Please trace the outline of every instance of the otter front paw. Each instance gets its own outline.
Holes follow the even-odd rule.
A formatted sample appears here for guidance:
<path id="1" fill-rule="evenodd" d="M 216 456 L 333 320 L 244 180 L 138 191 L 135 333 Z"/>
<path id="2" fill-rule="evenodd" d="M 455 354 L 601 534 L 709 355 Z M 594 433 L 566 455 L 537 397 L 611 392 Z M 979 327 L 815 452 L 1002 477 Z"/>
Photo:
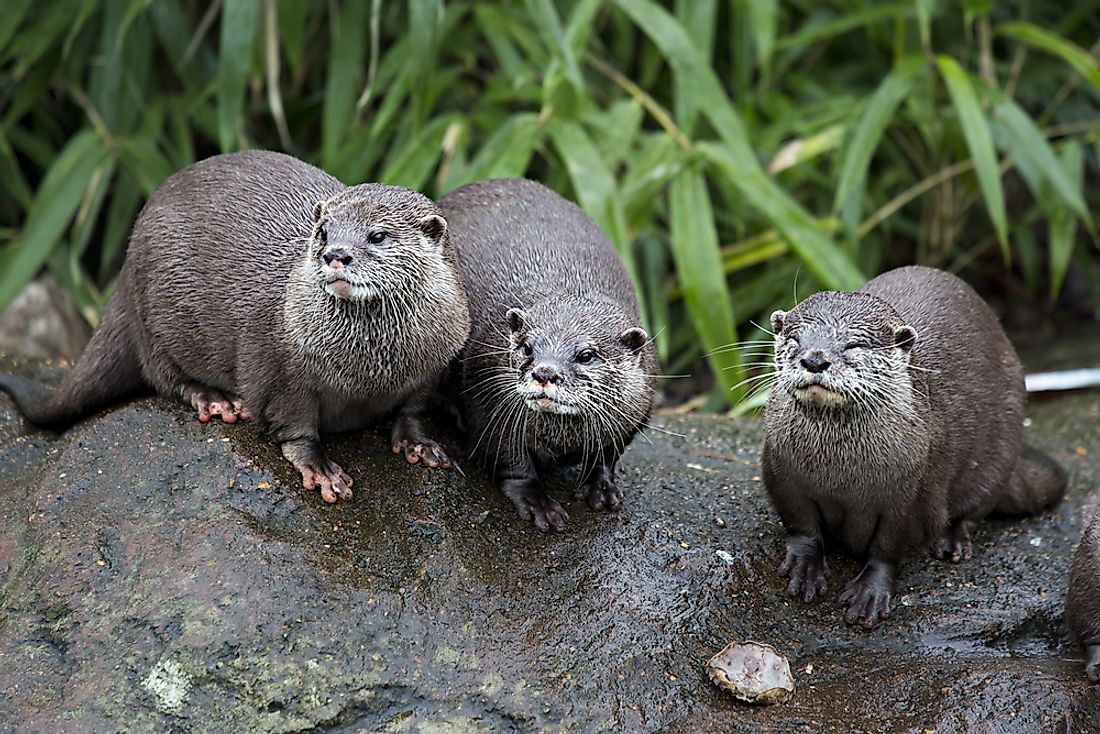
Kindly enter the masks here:
<path id="1" fill-rule="evenodd" d="M 959 520 L 952 523 L 942 535 L 934 541 L 931 551 L 933 557 L 940 560 L 950 561 L 955 564 L 970 560 L 972 547 L 969 532 L 969 522 L 965 520 Z"/>
<path id="2" fill-rule="evenodd" d="M 856 577 L 847 583 L 839 599 L 841 604 L 847 604 L 848 608 L 844 614 L 844 621 L 848 624 L 859 624 L 866 629 L 872 629 L 889 616 L 892 597 L 893 577 L 892 567 L 880 562 L 869 562 Z"/>
<path id="3" fill-rule="evenodd" d="M 824 555 L 823 545 L 819 538 L 807 536 L 793 536 L 788 539 L 785 558 L 778 570 L 779 575 L 790 578 L 785 592 L 790 596 L 801 596 L 805 602 L 811 602 L 826 592 L 829 573 Z"/>
<path id="4" fill-rule="evenodd" d="M 601 476 L 584 483 L 574 491 L 574 499 L 585 499 L 591 508 L 598 511 L 603 510 L 616 513 L 622 506 L 624 494 L 608 476 Z"/>
<path id="5" fill-rule="evenodd" d="M 401 439 L 394 442 L 392 449 L 395 454 L 404 453 L 406 460 L 411 464 L 419 463 L 432 468 L 440 467 L 447 468 L 452 467 L 452 461 L 441 446 L 437 443 L 429 439 L 422 439 L 418 441 L 411 439 Z"/>
<path id="6" fill-rule="evenodd" d="M 342 499 L 347 500 L 352 498 L 352 479 L 341 467 L 327 458 L 316 441 L 312 439 L 299 439 L 283 443 L 281 447 L 283 454 L 301 474 L 304 487 L 309 490 L 319 489 L 323 500 L 330 504 Z"/>
<path id="7" fill-rule="evenodd" d="M 549 496 L 536 484 L 530 482 L 506 481 L 502 486 L 502 491 L 513 503 L 520 517 L 531 520 L 537 529 L 543 532 L 553 531 L 559 533 L 564 532 L 566 523 L 569 519 L 569 515 L 561 505 Z"/>

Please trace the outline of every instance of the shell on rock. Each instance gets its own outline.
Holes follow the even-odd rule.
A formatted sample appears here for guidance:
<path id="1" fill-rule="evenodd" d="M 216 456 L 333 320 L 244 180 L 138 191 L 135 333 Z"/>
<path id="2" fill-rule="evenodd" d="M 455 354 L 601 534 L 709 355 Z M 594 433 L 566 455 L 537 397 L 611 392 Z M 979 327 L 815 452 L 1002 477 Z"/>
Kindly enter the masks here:
<path id="1" fill-rule="evenodd" d="M 763 704 L 784 703 L 790 700 L 794 691 L 794 681 L 788 660 L 771 645 L 750 641 L 731 643 L 710 659 L 707 665 L 707 672 L 713 683 L 743 701 Z"/>

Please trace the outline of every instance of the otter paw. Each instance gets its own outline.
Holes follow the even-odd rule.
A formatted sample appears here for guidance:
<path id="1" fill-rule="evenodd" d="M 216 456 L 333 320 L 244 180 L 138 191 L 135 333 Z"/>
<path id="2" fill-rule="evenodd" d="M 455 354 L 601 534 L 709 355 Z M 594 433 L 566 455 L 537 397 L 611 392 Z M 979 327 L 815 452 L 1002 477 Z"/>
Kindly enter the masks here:
<path id="1" fill-rule="evenodd" d="M 520 517 L 532 521 L 535 527 L 543 533 L 552 530 L 557 533 L 564 532 L 566 523 L 569 519 L 569 515 L 561 505 L 539 488 L 523 485 L 503 488 L 504 493 L 513 503 Z"/>
<path id="2" fill-rule="evenodd" d="M 624 496 L 622 492 L 613 481 L 606 477 L 601 477 L 581 485 L 574 493 L 574 499 L 585 499 L 590 507 L 594 510 L 599 511 L 617 512 L 622 506 Z"/>
<path id="3" fill-rule="evenodd" d="M 829 573 L 825 559 L 815 542 L 811 541 L 812 545 L 809 548 L 802 538 L 793 538 L 788 541 L 786 555 L 778 570 L 780 576 L 790 578 L 785 591 L 788 596 L 801 596 L 806 603 L 812 602 L 826 592 Z"/>
<path id="4" fill-rule="evenodd" d="M 406 460 L 411 464 L 419 463 L 432 468 L 440 467 L 447 468 L 452 467 L 452 461 L 441 446 L 436 442 L 426 439 L 418 442 L 410 439 L 401 439 L 393 443 L 392 449 L 395 454 L 404 453 Z"/>
<path id="5" fill-rule="evenodd" d="M 307 465 L 299 467 L 303 480 L 303 485 L 307 490 L 319 489 L 323 500 L 327 503 L 331 504 L 341 500 L 349 500 L 352 496 L 352 479 L 343 469 L 333 462 L 326 460 L 318 465 Z"/>
<path id="6" fill-rule="evenodd" d="M 218 391 L 209 389 L 201 389 L 190 393 L 190 401 L 198 414 L 198 420 L 203 423 L 207 423 L 214 417 L 219 417 L 225 424 L 232 424 L 240 420 L 248 420 L 251 416 L 240 399 L 229 399 Z"/>
<path id="7" fill-rule="evenodd" d="M 938 538 L 932 543 L 931 552 L 933 558 L 957 564 L 970 560 L 972 548 L 968 529 L 964 523 L 958 523 L 951 526 Z"/>
<path id="8" fill-rule="evenodd" d="M 863 572 L 847 583 L 839 599 L 841 604 L 847 604 L 848 608 L 844 614 L 844 621 L 850 625 L 858 623 L 866 629 L 872 629 L 889 616 L 892 596 L 892 592 L 874 579 L 869 580 L 864 578 Z"/>

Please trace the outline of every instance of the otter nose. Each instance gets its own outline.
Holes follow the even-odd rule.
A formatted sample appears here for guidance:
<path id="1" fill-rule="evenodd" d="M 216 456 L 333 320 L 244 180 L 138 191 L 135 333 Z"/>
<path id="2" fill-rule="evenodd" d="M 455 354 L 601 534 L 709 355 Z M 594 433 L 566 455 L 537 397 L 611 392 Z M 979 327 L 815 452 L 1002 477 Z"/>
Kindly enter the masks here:
<path id="1" fill-rule="evenodd" d="M 831 364 L 821 352 L 813 352 L 800 359 L 800 363 L 803 368 L 812 373 L 820 373 L 826 370 Z"/>
<path id="2" fill-rule="evenodd" d="M 557 385 L 562 379 L 561 373 L 549 364 L 540 364 L 531 372 L 531 376 L 534 381 L 543 387 L 549 386 L 551 384 Z"/>
<path id="3" fill-rule="evenodd" d="M 322 258 L 325 264 L 335 269 L 341 269 L 348 265 L 353 260 L 352 255 L 345 250 L 341 249 L 335 249 L 323 254 Z"/>

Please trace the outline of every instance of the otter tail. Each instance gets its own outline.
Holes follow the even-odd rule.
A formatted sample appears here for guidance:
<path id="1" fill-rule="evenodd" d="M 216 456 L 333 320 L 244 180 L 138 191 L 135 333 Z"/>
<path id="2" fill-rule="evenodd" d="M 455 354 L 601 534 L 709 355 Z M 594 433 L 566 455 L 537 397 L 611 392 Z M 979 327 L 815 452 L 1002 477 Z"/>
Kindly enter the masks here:
<path id="1" fill-rule="evenodd" d="M 1021 447 L 1021 451 L 1003 495 L 995 508 L 996 513 L 1011 515 L 1027 515 L 1034 514 L 1059 501 L 1064 495 L 1067 485 L 1067 474 L 1063 467 L 1044 453 L 1025 445 Z"/>
<path id="2" fill-rule="evenodd" d="M 121 294 L 116 290 L 105 309 L 102 321 L 75 367 L 67 375 L 58 389 L 52 390 L 22 376 L 0 373 L 0 388 L 13 397 L 21 413 L 32 423 L 52 429 L 63 429 L 115 401 L 139 390 L 145 385 L 136 348 L 129 330 L 130 326 L 119 301 Z"/>

